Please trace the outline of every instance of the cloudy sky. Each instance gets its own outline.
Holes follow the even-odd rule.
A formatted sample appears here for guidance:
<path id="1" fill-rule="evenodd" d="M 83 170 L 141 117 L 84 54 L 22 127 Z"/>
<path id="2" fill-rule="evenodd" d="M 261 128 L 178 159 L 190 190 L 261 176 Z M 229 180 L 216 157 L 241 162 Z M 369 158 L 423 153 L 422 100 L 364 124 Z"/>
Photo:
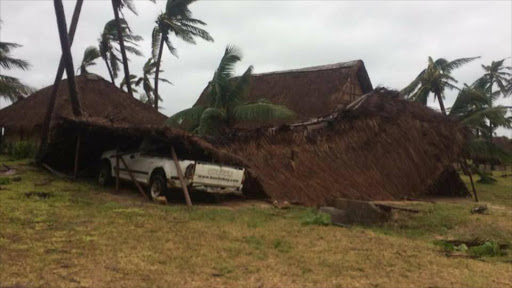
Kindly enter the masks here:
<path id="1" fill-rule="evenodd" d="M 454 77 L 459 80 L 459 87 L 464 83 L 471 83 L 482 74 L 481 64 L 512 56 L 512 1 L 238 1 L 202 0 L 190 6 L 194 17 L 207 22 L 206 28 L 216 41 L 212 43 L 199 40 L 195 46 L 173 39 L 179 54 L 179 60 L 166 51 L 163 58 L 164 77 L 173 82 L 174 87 L 163 83 L 161 93 L 164 99 L 162 113 L 169 115 L 191 106 L 211 78 L 226 45 L 235 44 L 243 50 L 244 58 L 236 70 L 240 73 L 250 65 L 254 65 L 256 73 L 326 64 L 360 59 L 364 61 L 373 84 L 399 89 L 409 83 L 427 64 L 427 57 L 453 59 L 462 57 L 481 56 L 478 60 L 454 72 Z M 53 0 L 0 0 L 0 18 L 3 22 L 0 37 L 1 41 L 16 42 L 24 46 L 15 51 L 15 56 L 30 61 L 32 68 L 27 72 L 16 71 L 0 72 L 19 77 L 28 84 L 38 88 L 50 85 L 55 75 L 61 51 L 57 31 Z M 112 8 L 109 0 L 85 0 L 72 51 L 76 68 L 87 46 L 95 45 L 105 23 L 113 18 Z M 141 74 L 142 66 L 151 53 L 150 36 L 156 17 L 165 8 L 165 1 L 159 1 L 155 4 L 145 0 L 136 0 L 138 16 L 125 12 L 128 21 L 135 33 L 144 37 L 140 47 L 146 57 L 131 57 L 130 70 L 131 74 Z M 105 65 L 99 61 L 90 71 L 109 79 Z M 63 0 L 69 24 L 75 0 Z M 449 93 L 446 101 L 448 108 L 454 102 L 454 93 Z M 512 106 L 512 97 L 500 102 Z M 512 131 L 501 130 L 500 133 L 512 137 Z M 435 108 L 438 103 L 430 103 Z"/>

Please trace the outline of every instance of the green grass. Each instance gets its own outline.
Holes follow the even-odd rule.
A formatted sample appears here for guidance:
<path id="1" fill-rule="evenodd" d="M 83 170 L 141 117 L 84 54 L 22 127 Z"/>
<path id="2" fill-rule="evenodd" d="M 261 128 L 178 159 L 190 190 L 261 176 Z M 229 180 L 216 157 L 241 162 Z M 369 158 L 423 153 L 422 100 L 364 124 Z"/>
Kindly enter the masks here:
<path id="1" fill-rule="evenodd" d="M 59 179 L 46 186 L 34 185 L 54 176 L 25 165 L 25 161 L 9 162 L 0 156 L 1 163 L 20 167 L 22 181 L 1 185 L 0 198 L 0 286 L 18 283 L 31 287 L 206 287 L 372 287 L 505 287 L 512 285 L 512 266 L 507 262 L 511 256 L 484 257 L 479 260 L 446 257 L 442 248 L 432 244 L 436 240 L 480 237 L 498 242 L 504 242 L 512 240 L 512 178 L 498 178 L 498 183 L 491 185 L 477 185 L 479 196 L 489 207 L 489 215 L 470 214 L 473 203 L 469 200 L 413 204 L 423 212 L 417 214 L 396 212 L 391 221 L 381 227 L 358 227 L 346 228 L 318 225 L 303 225 L 304 219 L 317 219 L 311 209 L 296 207 L 285 210 L 276 209 L 269 205 L 242 205 L 235 207 L 216 205 L 199 205 L 190 210 L 183 205 L 163 206 L 145 202 L 134 190 L 115 195 L 111 189 L 103 189 L 88 181 L 75 182 Z M 27 198 L 25 192 L 49 192 L 51 197 L 44 199 L 34 196 Z"/>

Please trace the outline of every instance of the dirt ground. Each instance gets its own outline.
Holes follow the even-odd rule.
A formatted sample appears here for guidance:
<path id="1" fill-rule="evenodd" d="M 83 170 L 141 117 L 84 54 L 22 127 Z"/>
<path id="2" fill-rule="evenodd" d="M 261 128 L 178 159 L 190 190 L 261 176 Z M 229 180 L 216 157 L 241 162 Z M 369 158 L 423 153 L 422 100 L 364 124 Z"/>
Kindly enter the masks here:
<path id="1" fill-rule="evenodd" d="M 19 162 L 11 162 L 0 156 L 0 163 L 20 166 L 19 175 L 22 181 L 0 185 L 0 287 L 19 285 L 26 287 L 391 287 L 512 287 L 512 258 L 510 249 L 500 256 L 470 257 L 466 255 L 449 253 L 434 243 L 441 239 L 457 239 L 470 240 L 476 238 L 511 244 L 512 234 L 512 177 L 501 178 L 493 185 L 476 185 L 482 202 L 489 206 L 488 214 L 471 214 L 470 210 L 476 205 L 469 199 L 435 199 L 435 203 L 419 201 L 405 204 L 422 212 L 415 214 L 397 211 L 387 224 L 369 227 L 342 227 L 305 224 L 318 215 L 311 209 L 296 206 L 286 210 L 276 209 L 269 202 L 234 200 L 221 203 L 204 203 L 189 210 L 183 204 L 159 205 L 146 202 L 127 185 L 118 195 L 111 189 L 98 188 L 93 181 L 73 181 L 57 179 L 50 174 Z"/>

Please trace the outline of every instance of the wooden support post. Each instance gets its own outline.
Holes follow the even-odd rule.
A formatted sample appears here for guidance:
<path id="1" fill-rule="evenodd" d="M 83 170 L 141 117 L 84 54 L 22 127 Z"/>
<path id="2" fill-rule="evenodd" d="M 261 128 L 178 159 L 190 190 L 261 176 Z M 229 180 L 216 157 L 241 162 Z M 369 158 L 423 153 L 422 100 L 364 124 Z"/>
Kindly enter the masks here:
<path id="1" fill-rule="evenodd" d="M 119 175 L 119 152 L 117 148 L 116 151 L 116 161 L 115 163 L 116 167 L 115 171 L 116 181 L 115 188 L 116 186 L 116 192 L 119 192 L 119 186 L 120 182 Z"/>
<path id="2" fill-rule="evenodd" d="M 79 130 L 77 138 L 76 148 L 75 153 L 74 165 L 74 169 L 73 178 L 75 178 L 76 180 L 78 173 L 78 169 L 79 155 L 80 149 L 81 135 L 81 131 Z"/>
<path id="3" fill-rule="evenodd" d="M 175 164 L 177 172 L 180 182 L 182 189 L 184 193 L 185 199 L 188 207 L 192 207 L 192 203 L 190 198 L 187 186 L 184 178 L 183 173 L 179 164 L 176 153 L 174 147 L 171 146 L 171 151 L 173 160 Z"/>
<path id="4" fill-rule="evenodd" d="M 142 187 L 136 180 L 126 163 L 124 159 L 124 158 L 121 157 L 120 159 L 128 173 L 132 181 L 134 182 L 137 187 L 139 191 L 143 196 L 149 200 L 149 198 L 147 194 L 145 193 L 143 188 Z"/>
<path id="5" fill-rule="evenodd" d="M 463 158 L 463 162 L 460 163 L 462 168 L 463 168 L 464 173 L 467 173 L 470 179 L 471 184 L 473 193 L 475 200 L 475 202 L 479 202 L 476 190 L 474 184 L 472 176 L 472 172 L 465 158 Z"/>

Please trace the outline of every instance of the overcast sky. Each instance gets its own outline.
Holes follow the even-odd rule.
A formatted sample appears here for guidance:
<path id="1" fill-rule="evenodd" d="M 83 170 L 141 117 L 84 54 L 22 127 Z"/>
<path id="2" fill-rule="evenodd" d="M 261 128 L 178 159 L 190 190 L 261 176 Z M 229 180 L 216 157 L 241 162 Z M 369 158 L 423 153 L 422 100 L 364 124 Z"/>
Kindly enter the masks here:
<path id="1" fill-rule="evenodd" d="M 179 60 L 166 51 L 163 58 L 163 77 L 173 82 L 174 86 L 162 84 L 161 94 L 164 99 L 162 113 L 169 115 L 191 106 L 211 78 L 226 45 L 235 44 L 243 50 L 244 58 L 237 68 L 238 74 L 253 64 L 257 73 L 334 63 L 359 59 L 363 60 L 373 84 L 400 89 L 409 83 L 427 64 L 427 57 L 453 59 L 462 57 L 481 56 L 478 60 L 452 73 L 460 84 L 471 83 L 482 74 L 481 64 L 512 56 L 512 1 L 237 1 L 203 0 L 190 5 L 193 16 L 207 23 L 206 28 L 216 41 L 212 43 L 199 40 L 195 46 L 172 38 L 179 54 Z M 0 0 L 0 18 L 4 22 L 0 31 L 0 41 L 22 43 L 22 48 L 15 50 L 14 56 L 27 60 L 33 65 L 29 72 L 16 71 L 0 72 L 21 78 L 25 82 L 39 89 L 52 84 L 61 54 L 53 4 L 52 0 Z M 87 46 L 96 45 L 105 23 L 113 18 L 112 8 L 109 0 L 85 0 L 72 51 L 76 68 Z M 135 33 L 145 38 L 139 45 L 146 57 L 131 57 L 130 73 L 140 75 L 144 63 L 151 54 L 151 33 L 156 17 L 165 8 L 165 1 L 159 1 L 155 4 L 144 0 L 136 0 L 138 17 L 125 10 L 126 19 Z M 98 61 L 91 71 L 109 79 L 104 62 Z M 75 0 L 63 0 L 69 25 Z M 448 108 L 454 101 L 455 93 L 449 93 L 446 102 Z M 512 97 L 500 102 L 512 106 Z M 499 132 L 512 138 L 512 130 Z M 438 103 L 430 103 L 432 107 L 438 108 Z"/>

